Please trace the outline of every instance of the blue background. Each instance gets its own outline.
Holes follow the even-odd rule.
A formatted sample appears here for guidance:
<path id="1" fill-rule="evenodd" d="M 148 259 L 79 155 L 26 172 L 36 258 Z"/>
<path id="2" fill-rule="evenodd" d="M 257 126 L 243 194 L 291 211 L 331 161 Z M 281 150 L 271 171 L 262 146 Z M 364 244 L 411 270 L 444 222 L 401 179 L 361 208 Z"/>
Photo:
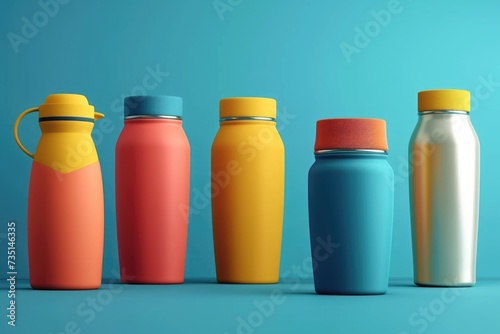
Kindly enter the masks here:
<path id="1" fill-rule="evenodd" d="M 480 279 L 500 277 L 498 237 L 500 233 L 498 202 L 498 135 L 500 92 L 499 1 L 401 0 L 396 12 L 382 24 L 374 24 L 376 13 L 391 7 L 389 0 L 357 1 L 268 1 L 264 0 L 92 1 L 73 0 L 59 6 L 57 13 L 43 22 L 42 6 L 36 1 L 2 0 L 0 4 L 0 99 L 2 103 L 0 130 L 2 149 L 0 180 L 0 254 L 6 254 L 7 220 L 17 221 L 17 255 L 18 279 L 27 278 L 26 216 L 27 194 L 31 161 L 14 143 L 12 129 L 15 119 L 23 110 L 40 105 L 48 94 L 65 92 L 85 94 L 96 110 L 106 114 L 107 123 L 96 123 L 94 137 L 102 166 L 105 194 L 105 248 L 103 276 L 112 279 L 118 267 L 114 204 L 114 147 L 122 126 L 122 101 L 125 96 L 144 92 L 144 80 L 150 72 L 159 69 L 158 86 L 145 93 L 177 95 L 184 99 L 184 127 L 190 141 L 192 153 L 192 196 L 209 182 L 210 145 L 218 129 L 218 100 L 230 96 L 265 96 L 277 99 L 279 112 L 278 126 L 286 148 L 286 198 L 281 269 L 282 274 L 310 258 L 307 207 L 307 172 L 312 164 L 316 119 L 335 117 L 383 117 L 388 123 L 389 160 L 396 173 L 394 227 L 391 277 L 412 277 L 412 266 L 408 192 L 407 144 L 417 120 L 416 99 L 418 90 L 438 88 L 470 89 L 473 99 L 471 117 L 481 142 L 481 199 L 477 274 Z M 211 278 L 215 277 L 210 205 L 204 204 L 190 218 L 186 278 Z M 35 114 L 23 121 L 20 132 L 23 143 L 33 152 L 40 135 Z M 22 36 L 23 19 L 40 21 L 38 32 L 15 48 L 9 40 L 9 32 Z M 358 49 L 347 58 L 340 47 L 346 43 Z M 356 39 L 358 29 L 370 32 L 369 40 Z M 219 2 L 228 6 L 219 13 L 213 5 Z M 0 260 L 0 277 L 5 277 L 5 261 Z"/>

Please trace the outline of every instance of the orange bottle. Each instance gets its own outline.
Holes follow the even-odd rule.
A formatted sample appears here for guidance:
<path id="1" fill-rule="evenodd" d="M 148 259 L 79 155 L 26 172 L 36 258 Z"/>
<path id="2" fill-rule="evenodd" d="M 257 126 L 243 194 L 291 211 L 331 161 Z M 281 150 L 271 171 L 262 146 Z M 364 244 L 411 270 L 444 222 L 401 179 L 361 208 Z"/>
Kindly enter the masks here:
<path id="1" fill-rule="evenodd" d="M 172 96 L 132 96 L 125 99 L 125 125 L 116 145 L 116 205 L 118 241 L 121 281 L 127 283 L 173 284 L 183 283 L 187 242 L 190 169 L 190 145 L 182 127 L 182 98 Z"/>
<path id="2" fill-rule="evenodd" d="M 14 125 L 14 134 L 16 142 L 23 151 L 33 158 L 28 199 L 28 247 L 30 278 L 30 283 L 33 289 L 98 289 L 101 283 L 104 234 L 104 216 L 103 193 L 101 171 L 96 150 L 91 135 L 94 121 L 104 116 L 96 112 L 84 96 L 73 94 L 55 94 L 47 97 L 45 103 L 36 108 L 28 109 L 19 116 Z M 35 155 L 31 154 L 20 142 L 18 136 L 18 125 L 24 116 L 34 111 L 39 111 L 39 123 L 42 133 Z"/>

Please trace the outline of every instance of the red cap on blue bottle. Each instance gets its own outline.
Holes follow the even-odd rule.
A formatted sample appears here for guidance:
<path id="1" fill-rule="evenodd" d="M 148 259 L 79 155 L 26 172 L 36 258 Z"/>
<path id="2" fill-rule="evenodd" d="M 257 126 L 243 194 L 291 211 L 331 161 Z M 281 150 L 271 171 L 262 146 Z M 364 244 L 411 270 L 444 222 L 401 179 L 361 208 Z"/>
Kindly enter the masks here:
<path id="1" fill-rule="evenodd" d="M 316 134 L 315 151 L 321 150 L 338 149 L 363 149 L 388 151 L 388 146 L 386 132 L 386 122 L 381 119 L 359 118 L 338 118 L 334 119 L 325 119 L 317 121 Z"/>

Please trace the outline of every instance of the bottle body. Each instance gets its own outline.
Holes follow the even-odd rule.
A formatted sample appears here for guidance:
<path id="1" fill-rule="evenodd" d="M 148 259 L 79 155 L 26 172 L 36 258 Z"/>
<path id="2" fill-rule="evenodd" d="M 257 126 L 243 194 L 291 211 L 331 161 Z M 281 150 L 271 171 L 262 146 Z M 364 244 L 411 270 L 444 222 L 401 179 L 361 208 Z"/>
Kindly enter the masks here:
<path id="1" fill-rule="evenodd" d="M 49 121 L 40 123 L 42 134 L 32 166 L 28 200 L 28 242 L 30 277 L 30 284 L 35 289 L 98 289 L 101 283 L 104 234 L 104 209 L 101 171 L 94 144 L 90 135 L 94 123 L 74 121 Z"/>
<path id="2" fill-rule="evenodd" d="M 382 294 L 386 292 L 388 284 L 392 238 L 394 192 L 393 170 L 387 161 L 387 154 L 370 152 L 359 151 L 336 151 L 316 155 L 316 160 L 310 170 L 308 177 L 310 237 L 314 275 L 315 291 L 320 294 Z"/>
<path id="3" fill-rule="evenodd" d="M 190 162 L 190 148 L 180 120 L 155 118 L 125 120 L 125 125 L 116 145 L 116 159 L 115 174 L 117 227 L 121 281 L 125 283 L 183 283 L 184 273 L 187 241 L 189 196 Z"/>
<path id="4" fill-rule="evenodd" d="M 35 161 L 32 165 L 28 202 L 28 235 L 30 282 L 33 289 L 98 289 L 101 283 L 104 234 L 104 217 L 103 194 L 100 166 L 98 162 L 67 174 L 61 174 Z"/>
<path id="5" fill-rule="evenodd" d="M 284 147 L 274 121 L 250 120 L 234 120 L 222 122 L 212 146 L 211 154 L 213 235 L 217 277 L 218 283 L 274 283 L 278 281 L 281 248 L 284 200 Z"/>
<path id="6" fill-rule="evenodd" d="M 410 175 L 410 199 L 412 227 L 414 269 L 414 280 L 417 285 L 432 286 L 470 286 L 475 284 L 479 197 L 479 142 L 467 112 L 428 111 L 419 113 L 419 120 L 409 143 Z"/>

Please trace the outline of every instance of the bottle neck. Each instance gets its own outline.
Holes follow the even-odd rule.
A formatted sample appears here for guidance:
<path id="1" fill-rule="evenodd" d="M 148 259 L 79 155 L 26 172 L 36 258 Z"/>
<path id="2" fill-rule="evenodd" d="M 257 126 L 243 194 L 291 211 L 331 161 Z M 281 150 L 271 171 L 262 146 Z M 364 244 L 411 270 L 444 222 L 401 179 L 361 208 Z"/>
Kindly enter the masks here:
<path id="1" fill-rule="evenodd" d="M 467 127 L 471 125 L 470 119 L 469 112 L 461 111 L 426 111 L 422 112 L 419 112 L 418 124 L 422 126 L 432 124 L 441 124 L 441 126 L 451 126 L 456 127 L 463 126 L 467 126 Z"/>
<path id="2" fill-rule="evenodd" d="M 451 110 L 436 110 L 432 111 L 421 111 L 417 114 L 420 116 L 439 115 L 454 115 L 469 116 L 469 112 L 465 111 Z"/>
<path id="3" fill-rule="evenodd" d="M 240 116 L 236 117 L 224 117 L 220 118 L 220 123 L 232 122 L 239 121 L 251 121 L 270 122 L 276 122 L 276 119 L 271 117 L 251 116 Z"/>
<path id="4" fill-rule="evenodd" d="M 182 120 L 182 117 L 180 116 L 164 115 L 132 115 L 125 117 L 125 120 L 155 120 L 153 119 L 162 120 Z"/>
<path id="5" fill-rule="evenodd" d="M 152 116 L 154 117 L 139 115 L 135 116 L 129 116 L 124 119 L 124 124 L 132 126 L 134 125 L 139 126 L 146 125 L 156 125 L 160 126 L 165 125 L 177 125 L 182 126 L 182 118 L 177 116 Z"/>
<path id="6" fill-rule="evenodd" d="M 250 119 L 252 120 L 244 119 L 236 119 L 234 120 L 225 120 L 220 122 L 220 126 L 222 127 L 235 126 L 255 126 L 276 127 L 276 123 L 275 121 L 265 120 L 260 120 Z"/>

